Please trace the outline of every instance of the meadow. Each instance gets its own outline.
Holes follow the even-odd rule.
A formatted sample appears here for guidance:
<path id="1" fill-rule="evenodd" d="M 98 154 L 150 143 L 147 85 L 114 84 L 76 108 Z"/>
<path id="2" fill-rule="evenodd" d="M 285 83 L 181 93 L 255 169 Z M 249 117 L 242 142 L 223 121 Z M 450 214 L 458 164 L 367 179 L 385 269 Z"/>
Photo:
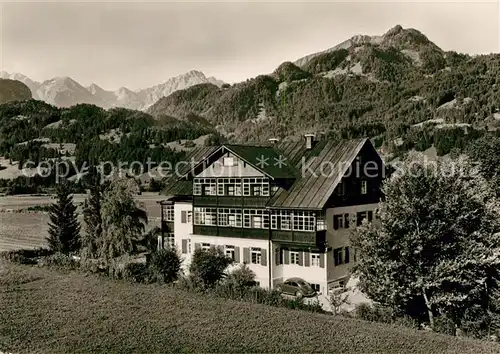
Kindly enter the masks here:
<path id="1" fill-rule="evenodd" d="M 25 213 L 27 212 L 18 213 L 19 210 L 37 206 L 47 205 L 56 201 L 48 196 L 0 196 L 0 252 L 23 248 L 27 248 L 40 247 L 45 245 L 45 239 L 47 235 L 49 217 L 46 213 L 34 212 Z M 138 201 L 142 202 L 148 213 L 149 221 L 147 229 L 160 225 L 160 209 L 157 202 L 165 198 L 155 193 L 144 193 L 137 196 Z M 87 195 L 79 194 L 75 194 L 74 199 L 75 205 L 81 205 L 85 199 Z M 80 220 L 82 220 L 81 209 L 79 206 Z"/>
<path id="2" fill-rule="evenodd" d="M 135 284 L 114 280 L 101 276 L 19 265 L 0 261 L 0 302 L 2 306 L 0 313 L 0 351 L 18 353 L 125 353 L 140 352 L 149 353 L 190 352 L 216 353 L 267 352 L 387 353 L 443 354 L 450 353 L 500 353 L 500 347 L 491 343 L 369 322 L 338 316 L 324 315 L 209 297 L 172 288 L 165 285 Z"/>

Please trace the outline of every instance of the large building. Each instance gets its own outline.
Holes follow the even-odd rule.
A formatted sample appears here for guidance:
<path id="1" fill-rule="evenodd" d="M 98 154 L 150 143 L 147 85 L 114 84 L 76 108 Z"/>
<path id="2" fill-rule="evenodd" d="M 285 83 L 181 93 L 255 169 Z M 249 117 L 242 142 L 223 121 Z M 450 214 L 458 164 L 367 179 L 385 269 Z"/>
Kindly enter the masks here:
<path id="1" fill-rule="evenodd" d="M 312 284 L 316 291 L 325 294 L 333 287 L 337 287 L 345 282 L 352 264 L 356 261 L 356 252 L 350 245 L 349 239 L 352 230 L 366 219 L 370 222 L 376 218 L 381 193 L 380 186 L 385 174 L 385 166 L 369 139 L 335 141 L 325 140 L 316 141 L 313 135 L 306 135 L 304 141 L 280 143 L 274 138 L 268 146 L 223 145 L 216 147 L 205 147 L 194 150 L 181 165 L 176 166 L 164 192 L 168 199 L 162 202 L 162 236 L 158 239 L 161 247 L 176 246 L 183 255 L 183 267 L 187 269 L 194 250 L 218 246 L 238 264 L 245 263 L 254 271 L 260 286 L 270 288 L 290 277 L 300 277 Z"/>

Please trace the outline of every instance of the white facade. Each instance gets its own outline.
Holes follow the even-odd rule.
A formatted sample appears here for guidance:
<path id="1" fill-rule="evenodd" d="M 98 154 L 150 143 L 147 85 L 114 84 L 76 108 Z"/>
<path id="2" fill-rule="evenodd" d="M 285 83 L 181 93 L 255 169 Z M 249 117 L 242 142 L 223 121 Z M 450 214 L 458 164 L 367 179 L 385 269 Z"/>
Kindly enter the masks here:
<path id="1" fill-rule="evenodd" d="M 246 260 L 247 265 L 256 275 L 256 280 L 262 288 L 273 287 L 291 277 L 299 277 L 314 285 L 321 294 L 327 294 L 328 289 L 337 281 L 345 279 L 354 262 L 354 250 L 351 250 L 350 258 L 348 263 L 335 265 L 334 249 L 350 247 L 350 235 L 356 227 L 356 216 L 358 212 L 372 211 L 374 216 L 379 204 L 358 205 L 346 207 L 332 208 L 326 210 L 328 252 L 322 254 L 300 250 L 289 249 L 283 251 L 279 242 L 272 242 L 265 240 L 231 237 L 225 237 L 193 234 L 193 207 L 191 202 L 175 202 L 174 207 L 174 242 L 182 257 L 182 269 L 187 275 L 193 252 L 194 253 L 196 247 L 220 246 L 225 250 L 234 250 L 235 263 L 227 270 L 230 271 Z M 342 215 L 349 214 L 349 228 L 334 229 L 334 215 Z M 251 249 L 261 249 L 261 260 L 252 257 Z M 277 257 L 286 258 L 286 262 L 280 262 Z M 245 257 L 244 251 L 251 252 Z M 288 252 L 285 256 L 279 252 Z M 298 260 L 298 265 L 293 263 Z"/>

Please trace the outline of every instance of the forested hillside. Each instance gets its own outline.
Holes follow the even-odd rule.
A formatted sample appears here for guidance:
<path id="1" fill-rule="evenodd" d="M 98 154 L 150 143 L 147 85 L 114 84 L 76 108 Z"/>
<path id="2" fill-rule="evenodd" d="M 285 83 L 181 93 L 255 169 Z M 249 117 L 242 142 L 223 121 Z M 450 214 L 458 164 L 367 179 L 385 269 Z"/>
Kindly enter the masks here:
<path id="1" fill-rule="evenodd" d="M 168 114 L 182 119 L 191 113 L 203 117 L 235 141 L 264 141 L 271 137 L 286 139 L 297 138 L 307 132 L 325 132 L 334 137 L 370 136 L 387 151 L 405 151 L 412 148 L 424 149 L 436 144 L 439 154 L 445 154 L 488 131 L 495 133 L 500 124 L 500 55 L 471 56 L 452 52 L 444 52 L 419 31 L 396 26 L 385 34 L 377 37 L 361 36 L 351 39 L 351 47 L 330 50 L 298 60 L 300 67 L 290 62 L 283 63 L 273 73 L 221 88 L 208 84 L 198 85 L 175 93 L 158 101 L 148 112 L 154 115 Z"/>
<path id="2" fill-rule="evenodd" d="M 81 168 L 85 162 L 88 165 L 109 161 L 115 163 L 123 162 L 130 163 L 137 160 L 147 169 L 149 160 L 152 161 L 151 166 L 166 160 L 173 164 L 184 156 L 184 151 L 193 146 L 192 140 L 205 135 L 219 140 L 218 134 L 206 121 L 193 118 L 183 121 L 167 116 L 155 118 L 143 112 L 119 108 L 107 110 L 93 105 L 81 104 L 68 108 L 58 108 L 41 101 L 29 100 L 10 102 L 0 106 L 0 157 L 9 162 L 15 162 L 20 169 L 26 161 L 31 161 L 36 165 L 43 161 L 53 161 L 57 158 L 65 158 L 75 161 L 76 168 Z M 0 188 L 6 183 L 0 183 Z M 171 147 L 173 141 L 176 146 Z M 179 144 L 180 139 L 184 144 Z M 207 143 L 214 140 L 209 139 Z"/>
<path id="3" fill-rule="evenodd" d="M 16 80 L 4 79 L 0 79 L 0 104 L 12 101 L 19 100 L 24 100 L 31 99 L 32 95 L 30 89 L 26 85 L 21 82 Z"/>

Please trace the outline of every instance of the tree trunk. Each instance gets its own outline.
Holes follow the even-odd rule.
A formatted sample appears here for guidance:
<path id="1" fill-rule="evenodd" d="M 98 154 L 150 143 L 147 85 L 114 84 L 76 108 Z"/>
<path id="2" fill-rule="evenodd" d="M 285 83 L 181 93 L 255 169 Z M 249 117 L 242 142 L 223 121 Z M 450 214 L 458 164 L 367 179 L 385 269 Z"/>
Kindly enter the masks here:
<path id="1" fill-rule="evenodd" d="M 422 289 L 422 294 L 424 298 L 425 303 L 427 308 L 429 319 L 430 326 L 434 331 L 434 317 L 430 303 L 424 289 Z"/>

